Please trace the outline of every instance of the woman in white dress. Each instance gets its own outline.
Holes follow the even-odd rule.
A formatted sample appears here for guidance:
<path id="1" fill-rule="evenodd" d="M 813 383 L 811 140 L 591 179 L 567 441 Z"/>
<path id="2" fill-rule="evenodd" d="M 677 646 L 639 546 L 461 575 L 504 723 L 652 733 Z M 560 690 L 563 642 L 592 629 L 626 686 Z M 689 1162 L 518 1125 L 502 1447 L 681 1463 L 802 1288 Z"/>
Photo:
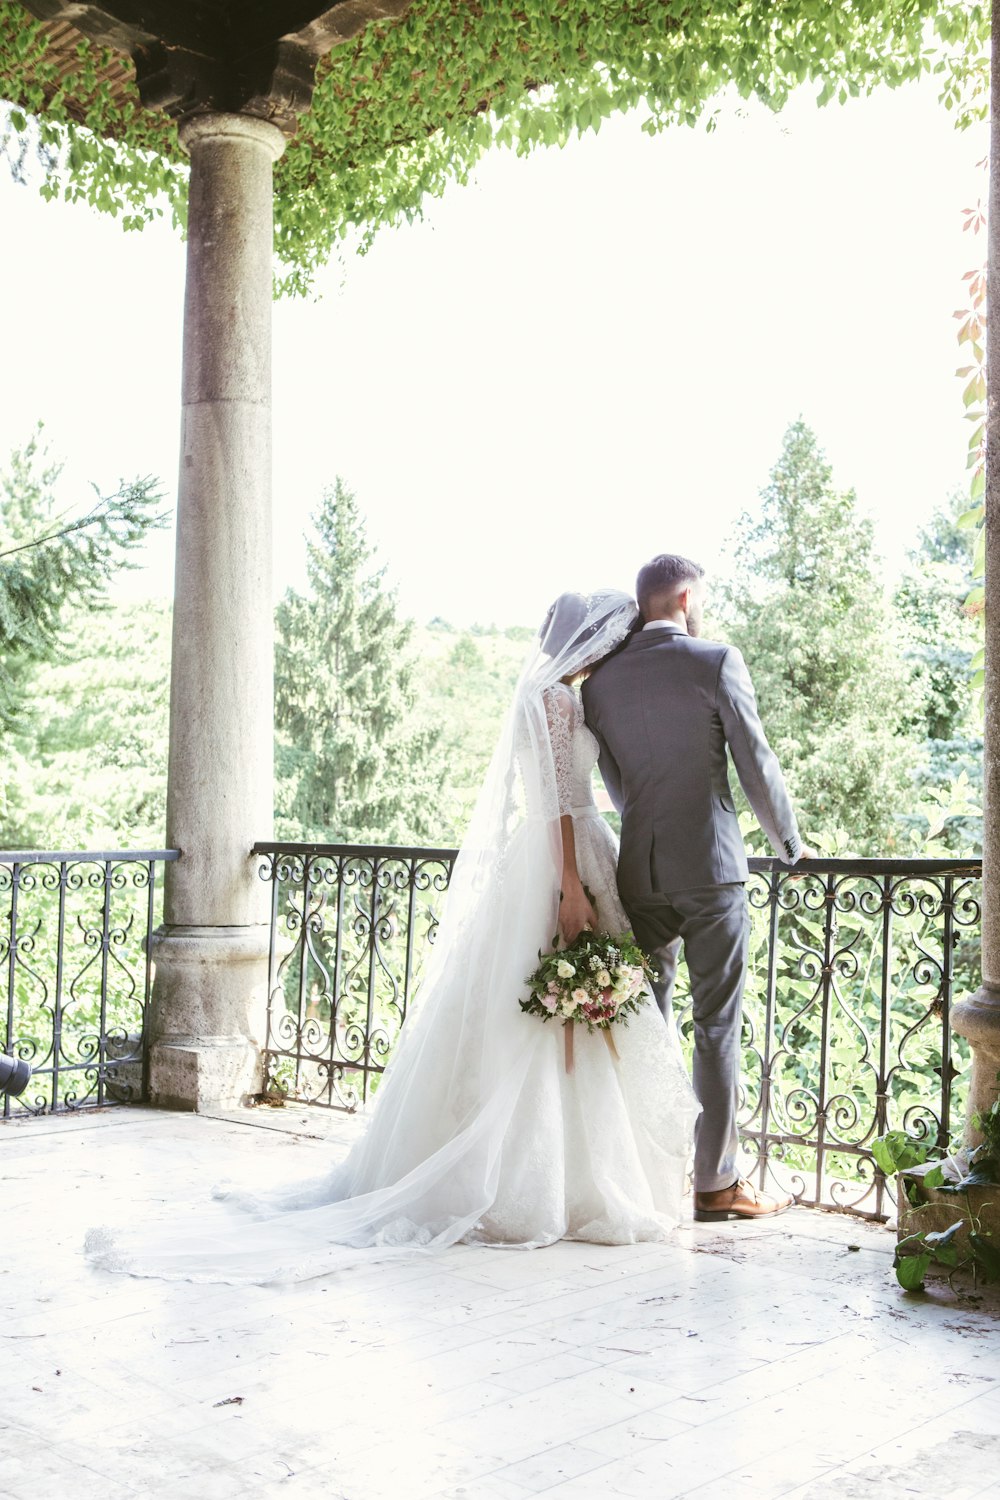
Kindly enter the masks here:
<path id="1" fill-rule="evenodd" d="M 598 746 L 584 724 L 577 683 L 588 668 L 625 640 L 637 618 L 635 602 L 624 594 L 562 595 L 550 610 L 524 668 L 455 870 L 430 966 L 385 1076 L 366 1133 L 340 1165 L 320 1178 L 267 1195 L 224 1194 L 255 1217 L 252 1224 L 221 1209 L 175 1230 L 88 1234 L 91 1262 L 105 1269 L 182 1279 L 263 1282 L 305 1279 L 358 1259 L 358 1252 L 440 1249 L 460 1241 L 531 1249 L 565 1238 L 612 1244 L 663 1239 L 679 1220 L 697 1105 L 673 1030 L 650 999 L 625 1027 L 615 1027 L 616 1057 L 601 1035 L 575 1027 L 573 1068 L 568 1071 L 562 1025 L 525 1015 L 519 1006 L 530 973 L 557 933 L 570 942 L 586 924 L 617 935 L 629 926 L 616 891 L 616 840 L 594 803 L 592 781 Z"/>

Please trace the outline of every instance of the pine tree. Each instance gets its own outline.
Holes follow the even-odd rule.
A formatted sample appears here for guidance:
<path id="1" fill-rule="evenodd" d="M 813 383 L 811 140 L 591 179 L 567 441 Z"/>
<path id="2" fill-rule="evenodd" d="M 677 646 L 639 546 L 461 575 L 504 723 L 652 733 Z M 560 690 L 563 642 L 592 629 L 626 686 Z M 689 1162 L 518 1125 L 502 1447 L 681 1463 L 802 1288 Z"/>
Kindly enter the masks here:
<path id="1" fill-rule="evenodd" d="M 434 753 L 438 732 L 418 726 L 414 713 L 416 664 L 411 649 L 412 623 L 398 618 L 396 594 L 385 585 L 385 570 L 376 568 L 356 499 L 339 478 L 324 494 L 307 548 L 308 593 L 288 590 L 276 613 L 277 820 L 280 836 L 310 841 L 401 842 L 437 839 L 440 822 L 436 808 L 443 775 Z"/>
<path id="2" fill-rule="evenodd" d="M 167 517 L 157 509 L 161 499 L 153 479 L 123 483 L 115 494 L 98 498 L 86 513 L 74 515 L 60 510 L 54 493 L 62 468 L 47 456 L 39 427 L 27 444 L 12 453 L 7 470 L 0 472 L 0 845 L 47 844 L 52 804 L 41 805 L 33 785 L 41 768 L 38 735 L 46 726 L 37 693 L 40 673 L 70 659 L 72 637 L 84 618 L 107 607 L 107 589 L 113 575 L 120 569 L 134 567 L 133 554 L 150 530 L 162 525 Z"/>
<path id="3" fill-rule="evenodd" d="M 830 468 L 813 432 L 800 419 L 789 427 L 756 518 L 745 513 L 739 524 L 732 577 L 720 592 L 727 635 L 745 654 L 756 687 L 762 720 L 788 780 L 806 832 L 845 830 L 852 853 L 890 854 L 899 839 L 899 818 L 909 803 L 912 749 L 902 735 L 906 673 L 901 663 L 896 619 L 886 598 L 870 520 L 859 513 L 854 491 L 836 492 Z"/>
<path id="4" fill-rule="evenodd" d="M 61 641 L 60 660 L 38 664 L 31 677 L 32 712 L 5 739 L 3 748 L 12 786 L 6 807 L 0 807 L 0 847 L 56 849 L 158 848 L 163 845 L 165 825 L 171 608 L 166 600 L 118 605 L 95 632 L 92 616 L 80 611 L 70 618 Z"/>
<path id="5" fill-rule="evenodd" d="M 895 606 L 904 629 L 904 658 L 909 670 L 905 731 L 921 748 L 915 779 L 919 791 L 941 795 L 947 805 L 946 793 L 964 793 L 971 802 L 982 804 L 982 716 L 972 688 L 973 660 L 981 644 L 981 631 L 963 605 L 970 588 L 974 534 L 958 524 L 958 516 L 967 509 L 968 498 L 960 492 L 936 512 L 927 526 L 921 530 L 895 593 Z M 955 853 L 976 853 L 981 846 L 981 815 L 954 816 L 943 835 Z"/>
<path id="6" fill-rule="evenodd" d="M 63 466 L 51 461 L 41 444 L 41 426 L 24 447 L 12 453 L 8 469 L 0 474 L 0 734 L 25 721 L 30 673 L 38 664 L 58 660 L 63 646 L 63 632 L 74 611 L 105 608 L 108 583 L 117 571 L 135 566 L 132 555 L 150 530 L 163 525 L 167 517 L 156 509 L 162 499 L 152 478 L 121 484 L 116 494 L 98 499 L 85 514 L 74 517 L 59 511 L 54 493 Z"/>

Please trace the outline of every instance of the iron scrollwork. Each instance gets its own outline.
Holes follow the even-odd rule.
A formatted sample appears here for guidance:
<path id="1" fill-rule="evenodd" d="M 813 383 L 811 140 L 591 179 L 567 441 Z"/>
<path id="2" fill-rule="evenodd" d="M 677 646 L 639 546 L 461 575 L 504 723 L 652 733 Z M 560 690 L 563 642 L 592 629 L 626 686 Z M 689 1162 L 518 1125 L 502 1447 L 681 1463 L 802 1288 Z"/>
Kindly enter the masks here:
<path id="1" fill-rule="evenodd" d="M 440 921 L 440 902 L 447 891 L 456 851 L 343 845 L 286 846 L 258 844 L 253 851 L 261 857 L 260 876 L 272 885 L 271 957 L 265 1067 L 266 1089 L 273 1094 L 354 1113 L 373 1098 L 405 1019 Z"/>
<path id="2" fill-rule="evenodd" d="M 160 895 L 159 868 L 165 860 L 176 858 L 176 851 L 49 852 L 0 852 L 0 971 L 4 989 L 2 1050 L 27 1061 L 33 1068 L 28 1090 L 18 1098 L 3 1098 L 4 1116 L 58 1112 L 142 1099 L 144 1090 L 144 1040 L 151 979 L 147 942 L 157 918 Z"/>
<path id="3" fill-rule="evenodd" d="M 965 1044 L 952 1038 L 948 1020 L 952 995 L 977 987 L 972 937 L 980 919 L 978 863 L 817 860 L 797 871 L 772 860 L 752 860 L 748 894 L 752 923 L 750 964 L 744 1010 L 744 1063 L 740 1105 L 743 1147 L 761 1186 L 771 1182 L 795 1192 L 804 1202 L 884 1219 L 892 1190 L 872 1159 L 871 1142 L 888 1129 L 901 1128 L 946 1143 L 962 1100 L 968 1059 Z M 441 918 L 456 851 L 369 846 L 259 844 L 260 874 L 272 887 L 271 976 L 266 1055 L 267 1086 L 277 1094 L 340 1110 L 356 1111 L 372 1099 L 402 1026 Z M 682 1040 L 692 1045 L 682 967 L 675 1001 Z"/>

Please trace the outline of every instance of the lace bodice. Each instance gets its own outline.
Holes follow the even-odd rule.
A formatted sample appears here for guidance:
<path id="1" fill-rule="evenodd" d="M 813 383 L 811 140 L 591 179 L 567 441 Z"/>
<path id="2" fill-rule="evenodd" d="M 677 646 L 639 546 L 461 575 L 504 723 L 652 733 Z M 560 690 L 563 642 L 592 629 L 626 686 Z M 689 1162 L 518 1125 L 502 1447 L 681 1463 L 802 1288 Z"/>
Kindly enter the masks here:
<path id="1" fill-rule="evenodd" d="M 582 815 L 597 812 L 593 791 L 593 772 L 599 753 L 597 741 L 584 722 L 582 702 L 578 693 L 565 684 L 558 683 L 545 691 L 546 715 L 550 731 L 560 816 L 567 813 Z"/>

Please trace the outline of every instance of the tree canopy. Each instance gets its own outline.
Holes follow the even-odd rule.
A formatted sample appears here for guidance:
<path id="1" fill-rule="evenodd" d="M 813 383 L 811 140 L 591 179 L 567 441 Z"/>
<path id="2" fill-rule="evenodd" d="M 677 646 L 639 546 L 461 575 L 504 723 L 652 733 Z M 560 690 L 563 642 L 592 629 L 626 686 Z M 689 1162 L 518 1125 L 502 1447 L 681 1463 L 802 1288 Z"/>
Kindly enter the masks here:
<path id="1" fill-rule="evenodd" d="M 62 632 L 68 615 L 75 609 L 93 610 L 103 606 L 108 585 L 116 571 L 137 566 L 133 554 L 149 531 L 165 524 L 167 514 L 158 509 L 162 499 L 155 481 L 149 478 L 123 482 L 114 494 L 103 498 L 95 489 L 95 502 L 84 514 L 61 513 L 54 493 L 62 467 L 49 459 L 37 432 L 22 449 L 13 451 L 8 469 L 0 473 L 0 736 L 24 713 L 18 683 L 38 662 L 56 659 L 60 654 Z"/>
<path id="2" fill-rule="evenodd" d="M 795 87 L 812 84 L 820 104 L 937 72 L 943 101 L 964 121 L 984 109 L 989 8 L 966 0 L 884 0 L 878 4 L 829 5 L 823 0 L 784 0 L 725 6 L 705 0 L 416 0 L 401 17 L 369 24 L 356 38 L 335 48 L 321 64 L 311 109 L 276 167 L 276 251 L 285 269 L 282 289 L 301 293 L 341 237 L 360 229 L 365 244 L 380 226 L 415 217 L 427 195 L 440 194 L 451 179 L 465 180 L 483 152 L 495 143 L 526 153 L 538 145 L 564 144 L 572 132 L 596 131 L 610 114 L 644 105 L 643 128 L 652 134 L 672 124 L 712 123 L 711 103 L 727 88 L 779 110 Z M 19 171 L 33 147 L 43 163 L 43 193 L 87 201 L 137 229 L 168 205 L 179 223 L 184 217 L 187 172 L 174 124 L 143 106 L 135 88 L 123 103 L 102 78 L 105 51 L 81 38 L 76 73 L 63 77 L 50 55 L 49 33 L 17 3 L 0 3 L 0 96 L 11 106 L 0 148 Z"/>
<path id="3" fill-rule="evenodd" d="M 720 603 L 728 635 L 746 654 L 759 699 L 762 719 L 799 807 L 808 838 L 817 829 L 844 828 L 851 833 L 854 853 L 885 852 L 891 846 L 899 812 L 908 806 L 913 755 L 900 733 L 908 690 L 874 546 L 872 522 L 859 512 L 853 491 L 839 492 L 814 433 L 800 419 L 789 427 L 756 516 L 746 512 L 738 524 L 731 575 L 720 589 Z"/>
<path id="4" fill-rule="evenodd" d="M 309 841 L 434 839 L 442 771 L 433 752 L 438 735 L 434 728 L 414 729 L 411 712 L 416 696 L 416 665 L 410 646 L 412 623 L 399 617 L 394 594 L 384 583 L 384 570 L 375 568 L 363 517 L 352 492 L 339 480 L 324 493 L 307 547 L 308 592 L 287 591 L 276 612 L 275 693 L 277 796 L 276 816 L 280 835 Z"/>
<path id="5" fill-rule="evenodd" d="M 106 706 L 105 662 L 89 673 L 93 694 L 90 738 L 67 707 L 67 677 L 74 676 L 96 634 L 102 656 L 113 657 L 118 648 L 117 626 L 95 624 L 94 614 L 108 608 L 107 590 L 115 573 L 136 566 L 136 552 L 150 531 L 165 523 L 157 487 L 151 478 L 121 484 L 116 494 L 96 498 L 88 510 L 62 511 L 55 493 L 62 468 L 44 449 L 39 429 L 0 472 L 0 841 L 14 847 L 37 841 L 41 830 L 59 831 L 61 819 L 88 772 L 103 764 L 110 787 L 137 743 L 135 723 L 146 713 L 146 702 L 115 720 L 117 740 L 104 728 L 93 727 L 94 714 Z M 50 771 L 52 753 L 71 744 L 77 753 L 76 765 L 65 776 L 60 793 Z M 145 782 L 149 761 L 139 754 L 138 800 L 146 801 Z M 78 821 L 96 832 L 110 825 L 88 817 Z M 119 664 L 128 669 L 135 642 Z M 119 787 L 120 801 L 129 798 L 130 788 Z"/>

